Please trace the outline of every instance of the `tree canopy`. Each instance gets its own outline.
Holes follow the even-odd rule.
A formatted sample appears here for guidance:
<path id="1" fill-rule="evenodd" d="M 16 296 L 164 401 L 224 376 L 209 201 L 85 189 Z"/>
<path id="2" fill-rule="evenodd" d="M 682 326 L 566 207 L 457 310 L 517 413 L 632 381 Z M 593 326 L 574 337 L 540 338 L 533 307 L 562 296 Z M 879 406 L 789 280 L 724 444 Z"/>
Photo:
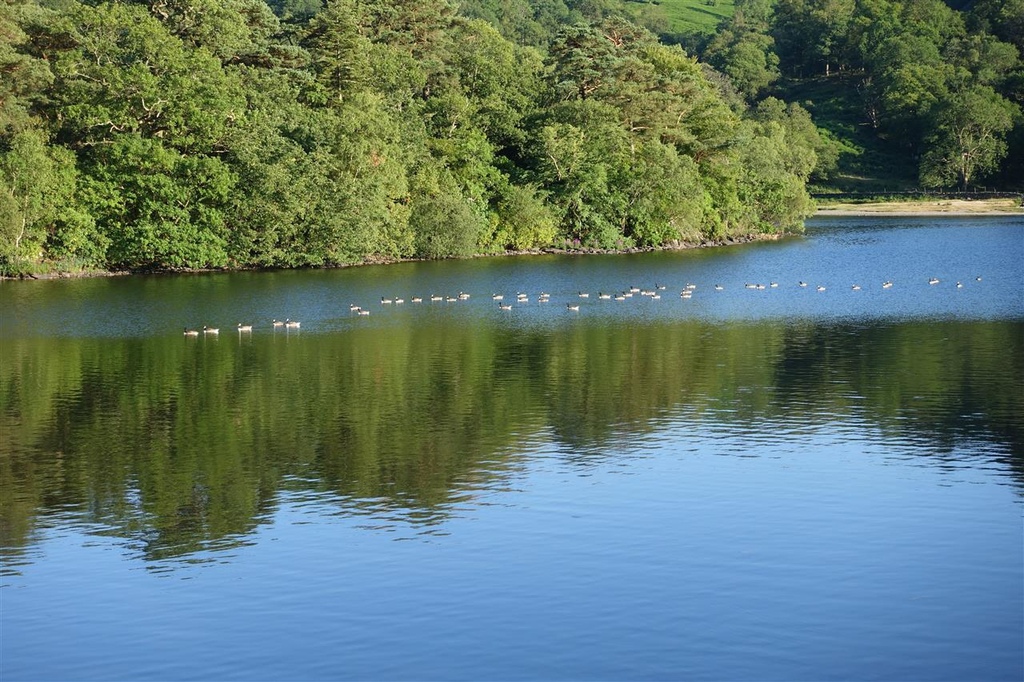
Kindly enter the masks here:
<path id="1" fill-rule="evenodd" d="M 447 0 L 87 0 L 6 0 L 0 10 L 0 269 L 9 274 L 40 269 L 135 269 L 323 266 L 415 257 L 432 258 L 571 245 L 608 249 L 653 247 L 799 229 L 811 209 L 805 183 L 834 169 L 837 150 L 802 107 L 771 98 L 779 78 L 814 72 L 862 72 L 866 117 L 920 156 L 923 184 L 963 187 L 1004 170 L 1020 139 L 1021 63 L 1013 27 L 1019 3 L 978 2 L 967 19 L 935 0 L 740 0 L 735 16 L 704 47 L 705 64 L 641 26 L 654 20 L 611 1 L 473 0 L 458 8 Z"/>

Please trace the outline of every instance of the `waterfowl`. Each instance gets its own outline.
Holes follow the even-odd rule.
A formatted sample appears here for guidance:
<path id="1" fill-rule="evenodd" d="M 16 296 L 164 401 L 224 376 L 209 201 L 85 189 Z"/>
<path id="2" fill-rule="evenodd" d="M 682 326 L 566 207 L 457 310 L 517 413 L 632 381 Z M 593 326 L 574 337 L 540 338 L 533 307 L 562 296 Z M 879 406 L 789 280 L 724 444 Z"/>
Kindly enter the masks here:
<path id="1" fill-rule="evenodd" d="M 422 303 L 424 298 L 416 296 L 411 298 L 411 302 L 414 303 Z"/>
<path id="2" fill-rule="evenodd" d="M 580 309 L 580 305 L 578 304 L 567 304 L 567 309 L 571 311 L 579 311 Z"/>
<path id="3" fill-rule="evenodd" d="M 769 285 L 772 288 L 776 288 L 779 286 L 777 282 L 772 281 Z"/>
<path id="4" fill-rule="evenodd" d="M 882 288 L 886 289 L 891 288 L 892 288 L 893 284 L 891 281 L 886 281 L 882 283 Z"/>
<path id="5" fill-rule="evenodd" d="M 461 300 L 467 300 L 470 298 L 470 294 L 464 292 L 460 292 L 458 295 L 458 299 Z"/>
<path id="6" fill-rule="evenodd" d="M 503 294 L 500 294 L 496 293 L 492 295 L 492 300 L 497 301 L 502 301 L 504 297 Z"/>
<path id="7" fill-rule="evenodd" d="M 365 309 L 360 309 L 356 311 L 357 315 L 364 316 L 368 316 L 370 315 L 370 311 Z"/>
<path id="8" fill-rule="evenodd" d="M 656 284 L 655 287 L 658 290 L 664 290 L 666 289 L 666 285 L 658 284 Z"/>
<path id="9" fill-rule="evenodd" d="M 612 298 L 611 294 L 601 293 L 599 293 L 598 296 L 599 299 L 607 300 Z"/>
<path id="10" fill-rule="evenodd" d="M 184 327 L 184 336 L 197 336 L 199 335 L 199 331 L 194 329 L 190 329 L 186 327 L 185 329 Z"/>
<path id="11" fill-rule="evenodd" d="M 403 298 L 395 298 L 394 301 L 395 304 L 402 304 L 405 302 Z"/>
<path id="12" fill-rule="evenodd" d="M 937 278 L 933 277 L 928 280 L 928 284 L 933 285 L 937 284 L 941 281 Z"/>
<path id="13" fill-rule="evenodd" d="M 361 310 L 361 306 L 355 304 L 351 304 L 349 308 L 351 313 L 352 312 L 357 312 Z"/>
<path id="14" fill-rule="evenodd" d="M 381 298 L 381 304 L 392 304 L 393 300 L 388 298 L 382 297 Z"/>
<path id="15" fill-rule="evenodd" d="M 443 301 L 444 299 L 442 296 L 438 295 L 434 294 L 436 295 L 431 295 L 430 300 L 431 302 Z"/>
<path id="16" fill-rule="evenodd" d="M 614 297 L 614 300 L 619 301 L 625 301 L 626 299 L 626 295 L 624 294 L 619 294 Z"/>
<path id="17" fill-rule="evenodd" d="M 252 324 L 244 325 L 238 322 L 237 329 L 240 332 L 251 332 L 253 328 Z"/>
<path id="18" fill-rule="evenodd" d="M 508 311 L 512 310 L 512 305 L 510 304 L 499 303 L 498 308 L 503 311 Z"/>
<path id="19" fill-rule="evenodd" d="M 956 288 L 962 288 L 963 286 L 963 284 L 959 281 L 957 281 L 956 284 Z"/>
<path id="20" fill-rule="evenodd" d="M 278 327 L 282 327 L 286 324 L 282 321 L 280 321 L 275 319 L 272 321 L 273 327 L 277 328 Z"/>
<path id="21" fill-rule="evenodd" d="M 204 325 L 203 329 L 203 333 L 206 334 L 219 334 L 219 328 L 211 328 L 207 326 Z"/>
<path id="22" fill-rule="evenodd" d="M 717 291 L 723 291 L 724 289 L 725 288 L 721 285 L 715 285 L 714 289 Z"/>
<path id="23" fill-rule="evenodd" d="M 746 283 L 745 286 L 746 289 L 756 289 L 758 285 L 754 283 Z M 801 286 L 805 286 L 805 284 L 801 283 Z"/>
<path id="24" fill-rule="evenodd" d="M 798 284 L 799 287 L 807 287 L 808 285 L 807 283 L 803 281 L 799 281 Z"/>
<path id="25" fill-rule="evenodd" d="M 635 286 L 631 286 L 628 291 L 628 293 L 638 293 L 640 292 L 640 288 Z"/>
<path id="26" fill-rule="evenodd" d="M 818 292 L 822 292 L 826 290 L 826 287 L 821 285 L 820 285 L 816 287 L 816 289 Z"/>
<path id="27" fill-rule="evenodd" d="M 861 290 L 861 286 L 856 284 L 855 284 L 850 288 L 854 291 L 858 291 Z"/>
<path id="28" fill-rule="evenodd" d="M 982 281 L 982 277 L 981 276 L 977 276 L 975 280 L 979 282 Z"/>
<path id="29" fill-rule="evenodd" d="M 580 298 L 589 298 L 590 293 L 580 291 L 577 296 Z"/>
<path id="30" fill-rule="evenodd" d="M 300 322 L 298 321 L 291 321 L 290 319 L 286 319 L 284 326 L 287 328 L 299 328 L 300 326 Z"/>

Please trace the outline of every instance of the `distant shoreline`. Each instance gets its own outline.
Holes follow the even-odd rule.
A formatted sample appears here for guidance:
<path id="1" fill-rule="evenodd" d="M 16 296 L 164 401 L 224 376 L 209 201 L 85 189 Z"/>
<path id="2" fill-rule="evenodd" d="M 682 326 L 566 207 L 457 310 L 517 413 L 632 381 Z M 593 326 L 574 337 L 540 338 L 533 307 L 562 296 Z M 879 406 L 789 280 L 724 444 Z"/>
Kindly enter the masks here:
<path id="1" fill-rule="evenodd" d="M 813 217 L 879 217 L 892 216 L 915 217 L 992 216 L 1024 215 L 1024 210 L 1019 201 L 1012 199 L 990 199 L 974 200 L 952 199 L 900 201 L 862 203 L 844 202 L 832 203 L 819 206 Z"/>
<path id="2" fill-rule="evenodd" d="M 157 269 L 132 271 L 126 270 L 94 270 L 41 272 L 17 276 L 0 275 L 0 281 L 77 279 L 100 277 L 117 277 L 137 275 L 177 275 L 295 270 L 325 270 L 426 261 L 431 259 L 413 257 L 399 258 L 379 258 L 369 258 L 361 262 L 292 268 L 282 267 L 246 267 Z M 658 247 L 635 247 L 620 249 L 607 249 L 587 247 L 561 248 L 551 247 L 523 250 L 514 250 L 492 253 L 485 253 L 440 260 L 463 260 L 479 258 L 496 258 L 544 255 L 568 255 L 572 256 L 647 253 L 651 252 L 714 248 L 764 241 L 773 241 L 793 236 L 793 233 L 775 234 L 735 235 L 718 239 L 697 242 L 681 241 Z"/>
<path id="3" fill-rule="evenodd" d="M 839 202 L 820 206 L 810 218 L 829 217 L 893 217 L 1024 216 L 1024 208 L 1015 199 L 988 199 L 978 200 L 943 199 L 927 200 L 859 203 Z M 711 248 L 761 241 L 770 241 L 792 236 L 792 234 L 752 234 L 699 242 L 680 242 L 659 247 L 643 247 L 623 249 L 571 248 L 548 248 L 473 255 L 468 258 L 522 256 L 549 254 L 574 255 L 619 254 Z M 19 277 L 0 275 L 0 280 L 42 280 L 129 276 L 135 274 L 189 274 L 286 270 L 291 268 L 261 267 L 240 267 L 236 268 L 202 268 L 160 269 L 147 272 L 90 270 L 85 271 L 36 273 Z M 303 268 L 298 269 L 333 269 L 418 261 L 422 258 L 371 259 L 362 262 Z"/>

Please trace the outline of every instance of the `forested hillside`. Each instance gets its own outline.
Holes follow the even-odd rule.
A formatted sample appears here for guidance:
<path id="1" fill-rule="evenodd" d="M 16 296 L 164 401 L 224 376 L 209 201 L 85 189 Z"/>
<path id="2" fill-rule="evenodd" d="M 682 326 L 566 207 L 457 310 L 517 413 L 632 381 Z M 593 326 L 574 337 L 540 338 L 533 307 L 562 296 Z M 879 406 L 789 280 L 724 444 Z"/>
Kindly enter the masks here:
<path id="1" fill-rule="evenodd" d="M 0 4 L 0 189 L 3 267 L 7 272 L 84 268 L 127 269 L 326 265 L 408 257 L 434 258 L 558 245 L 622 248 L 798 229 L 810 206 L 804 183 L 815 168 L 818 137 L 804 111 L 774 103 L 749 111 L 726 99 L 698 62 L 635 25 L 614 17 L 563 25 L 540 47 L 512 42 L 486 21 L 461 16 L 444 0 L 334 0 L 321 10 L 309 2 L 282 2 L 276 15 L 262 0 L 157 0 L 93 3 L 59 0 Z"/>
<path id="2" fill-rule="evenodd" d="M 142 0 L 129 1 L 3 0 L 0 11 L 0 271 L 11 274 L 59 270 L 322 266 L 414 257 L 438 258 L 556 246 L 622 249 L 798 230 L 811 209 L 806 183 L 833 173 L 843 152 L 857 152 L 838 130 L 822 135 L 805 107 L 778 99 L 780 78 L 852 73 L 872 127 L 921 159 L 922 181 L 939 186 L 969 185 L 980 176 L 1011 172 L 1005 161 L 1020 132 L 1019 4 L 980 0 L 967 16 L 931 0 L 741 0 L 715 36 L 684 41 L 703 61 L 666 41 L 664 10 L 659 4 L 592 0 L 427 0 Z"/>
<path id="3" fill-rule="evenodd" d="M 702 58 L 729 77 L 736 88 L 751 100 L 768 93 L 802 102 L 846 149 L 845 167 L 855 169 L 855 174 L 916 183 L 923 187 L 970 189 L 982 185 L 1024 190 L 1024 128 L 1020 114 L 1024 99 L 1024 0 L 983 0 L 950 3 L 966 9 L 959 12 L 940 0 L 738 0 L 734 17 L 703 45 Z"/>

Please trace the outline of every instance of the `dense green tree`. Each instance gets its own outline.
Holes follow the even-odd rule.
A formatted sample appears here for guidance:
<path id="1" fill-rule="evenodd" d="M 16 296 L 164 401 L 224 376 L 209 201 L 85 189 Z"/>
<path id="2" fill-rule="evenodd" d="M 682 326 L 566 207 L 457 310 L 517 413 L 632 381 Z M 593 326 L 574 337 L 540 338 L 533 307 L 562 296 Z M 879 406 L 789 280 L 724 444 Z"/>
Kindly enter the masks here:
<path id="1" fill-rule="evenodd" d="M 473 206 L 471 199 L 461 192 L 458 183 L 450 172 L 433 164 L 424 164 L 411 180 L 413 195 L 410 209 L 409 224 L 415 236 L 416 255 L 428 258 L 438 258 L 473 255 L 485 230 L 486 223 L 479 209 Z"/>
<path id="2" fill-rule="evenodd" d="M 991 33 L 1000 39 L 1014 44 L 1024 54 L 1024 0 L 977 0 L 973 3 L 972 10 L 973 17 L 980 25 L 979 29 Z"/>
<path id="3" fill-rule="evenodd" d="M 87 265 L 103 264 L 102 254 L 103 242 L 92 235 L 90 218 L 78 210 L 75 197 L 77 175 L 72 154 L 65 149 L 49 146 L 39 129 L 25 129 L 8 137 L 0 154 L 0 272 L 16 275 L 32 263 L 51 258 L 74 258 Z"/>
<path id="4" fill-rule="evenodd" d="M 158 139 L 185 153 L 218 153 L 224 151 L 227 130 L 245 107 L 237 81 L 207 51 L 190 49 L 138 5 L 103 4 L 96 7 L 77 5 L 67 14 L 71 29 L 60 37 L 70 44 L 50 59 L 56 77 L 52 95 L 55 120 L 59 123 L 58 140 L 78 150 L 112 143 L 118 135 L 129 134 Z"/>
<path id="5" fill-rule="evenodd" d="M 779 59 L 775 51 L 775 40 L 769 33 L 773 12 L 772 5 L 766 0 L 740 0 L 731 19 L 722 24 L 703 50 L 703 58 L 720 72 L 728 76 L 735 88 L 751 100 L 780 77 Z"/>
<path id="6" fill-rule="evenodd" d="M 834 67 L 845 67 L 844 56 L 846 52 L 846 36 L 856 8 L 855 0 L 778 0 L 775 9 L 775 20 L 772 33 L 777 45 L 782 65 L 790 72 L 800 75 L 829 74 Z"/>
<path id="7" fill-rule="evenodd" d="M 922 160 L 920 173 L 922 185 L 934 187 L 960 187 L 965 190 L 976 180 L 994 172 L 1007 153 L 1006 135 L 1013 125 L 1014 117 L 1020 115 L 1019 109 L 986 86 L 978 86 L 966 91 L 954 93 L 943 105 L 937 117 L 935 128 L 930 136 L 929 145 Z"/>
<path id="8" fill-rule="evenodd" d="M 747 31 L 741 32 L 726 29 L 719 32 L 710 42 L 705 53 L 705 58 L 717 69 L 728 76 L 737 89 L 752 101 L 756 96 L 779 78 L 778 58 L 773 49 L 774 41 L 771 36 L 761 33 Z"/>
<path id="9" fill-rule="evenodd" d="M 167 267 L 182 268 L 201 268 L 226 265 L 228 261 L 225 228 L 225 212 L 236 178 L 223 162 L 216 158 L 184 155 L 156 140 L 126 133 L 96 149 L 85 166 L 81 189 L 85 204 L 96 219 L 100 232 L 109 243 L 107 259 L 114 267 L 138 269 Z"/>
<path id="10" fill-rule="evenodd" d="M 205 48 L 225 62 L 250 60 L 267 50 L 270 38 L 280 31 L 279 21 L 264 0 L 138 0 L 148 6 L 151 14 L 163 22 L 170 32 L 193 46 Z"/>
<path id="11" fill-rule="evenodd" d="M 492 234 L 482 242 L 485 248 L 493 250 L 522 250 L 548 247 L 555 243 L 558 234 L 559 222 L 551 205 L 533 186 L 518 186 L 510 183 L 502 187 L 498 196 L 497 208 L 492 220 Z"/>

